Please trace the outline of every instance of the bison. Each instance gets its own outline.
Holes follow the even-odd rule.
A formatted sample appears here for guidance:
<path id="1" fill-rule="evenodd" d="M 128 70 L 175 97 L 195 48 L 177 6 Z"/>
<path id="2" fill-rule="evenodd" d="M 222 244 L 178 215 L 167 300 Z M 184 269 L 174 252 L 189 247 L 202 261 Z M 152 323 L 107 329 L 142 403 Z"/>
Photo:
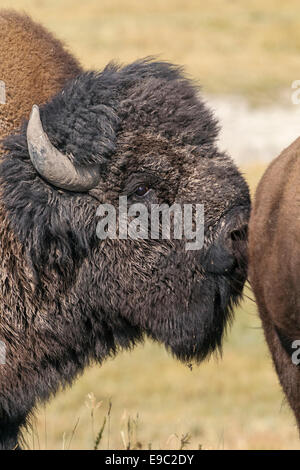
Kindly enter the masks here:
<path id="1" fill-rule="evenodd" d="M 34 66 L 29 74 L 31 57 L 12 41 L 4 53 L 14 58 L 14 65 L 23 79 L 19 85 L 17 108 L 24 106 L 21 89 L 28 89 L 30 105 L 34 105 L 30 117 L 4 140 L 0 169 L 1 278 L 0 283 L 0 338 L 6 348 L 6 363 L 0 366 L 0 447 L 7 449 L 18 448 L 21 432 L 36 404 L 46 400 L 60 387 L 69 384 L 92 362 L 100 363 L 123 348 L 130 348 L 147 337 L 160 342 L 179 360 L 199 362 L 221 346 L 223 334 L 235 304 L 239 301 L 247 274 L 247 226 L 250 208 L 248 186 L 231 158 L 216 147 L 218 124 L 212 113 L 199 95 L 199 91 L 178 66 L 145 58 L 124 67 L 111 63 L 101 71 L 81 72 L 68 81 L 71 62 L 71 75 L 76 71 L 77 63 L 66 57 L 58 43 L 54 57 L 61 65 L 67 62 L 64 88 L 40 107 L 33 104 L 44 101 L 44 94 L 29 95 L 37 74 L 43 73 Z M 175 238 L 173 231 L 170 238 L 98 238 L 97 233 L 99 205 L 108 204 L 117 208 L 120 195 L 126 196 L 129 208 L 138 203 L 149 208 L 154 205 L 204 204 L 204 239 L 200 249 L 187 251 L 184 238 Z M 51 75 L 54 64 L 42 56 L 40 66 Z M 37 26 L 26 23 L 35 31 L 51 44 L 53 39 Z M 35 35 L 27 52 L 39 46 L 40 42 Z M 47 86 L 47 77 L 37 87 Z"/>
<path id="2" fill-rule="evenodd" d="M 296 348 L 300 346 L 300 293 L 299 286 L 300 264 L 300 137 L 273 161 L 263 176 L 257 189 L 249 223 L 249 275 L 252 287 L 256 298 L 265 335 L 280 382 L 296 418 L 300 431 L 300 367 Z"/>

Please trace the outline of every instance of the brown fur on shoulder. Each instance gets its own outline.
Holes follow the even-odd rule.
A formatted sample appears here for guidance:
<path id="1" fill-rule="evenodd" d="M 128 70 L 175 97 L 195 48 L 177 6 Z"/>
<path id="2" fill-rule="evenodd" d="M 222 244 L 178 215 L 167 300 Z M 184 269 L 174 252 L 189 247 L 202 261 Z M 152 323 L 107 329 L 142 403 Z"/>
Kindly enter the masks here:
<path id="1" fill-rule="evenodd" d="M 63 44 L 42 26 L 34 22 L 26 15 L 10 10 L 0 10 L 0 78 L 5 84 L 6 104 L 0 104 L 0 140 L 19 127 L 23 118 L 28 116 L 34 103 L 39 104 L 45 103 L 54 95 L 59 92 L 68 80 L 81 73 L 82 69 L 76 59 L 64 48 Z"/>
<path id="2" fill-rule="evenodd" d="M 274 160 L 265 173 L 257 189 L 249 226 L 249 273 L 251 282 L 257 302 L 265 334 L 281 384 L 298 421 L 298 425 L 300 430 L 300 365 L 295 364 L 292 359 L 295 352 L 295 341 L 300 339 L 300 291 L 299 287 L 300 265 L 300 137 Z"/>

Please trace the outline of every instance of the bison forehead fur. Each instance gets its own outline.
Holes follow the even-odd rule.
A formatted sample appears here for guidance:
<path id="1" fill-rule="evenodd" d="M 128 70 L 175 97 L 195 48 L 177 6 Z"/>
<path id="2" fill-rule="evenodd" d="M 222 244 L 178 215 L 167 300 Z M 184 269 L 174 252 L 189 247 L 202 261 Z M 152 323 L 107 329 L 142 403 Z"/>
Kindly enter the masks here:
<path id="1" fill-rule="evenodd" d="M 111 64 L 101 73 L 83 73 L 71 82 L 50 102 L 40 109 L 43 127 L 53 145 L 61 152 L 69 156 L 77 167 L 100 166 L 101 176 L 98 185 L 85 193 L 60 190 L 45 181 L 36 171 L 29 158 L 25 124 L 19 134 L 11 136 L 5 141 L 5 153 L 0 168 L 2 185 L 1 208 L 1 254 L 2 264 L 1 295 L 3 299 L 0 335 L 7 344 L 7 363 L 1 372 L 4 385 L 2 409 L 3 419 L 10 423 L 14 432 L 38 400 L 47 398 L 62 384 L 69 383 L 92 360 L 101 361 L 122 347 L 130 347 L 146 335 L 165 344 L 168 349 L 180 359 L 199 361 L 221 344 L 222 335 L 233 304 L 239 299 L 246 276 L 246 264 L 244 258 L 245 240 L 229 236 L 247 223 L 249 208 L 249 195 L 247 185 L 229 157 L 216 149 L 217 125 L 212 114 L 198 96 L 198 90 L 185 78 L 177 67 L 166 63 L 143 60 L 122 68 Z M 135 189 L 141 182 L 150 188 L 143 202 L 149 205 L 153 203 L 203 203 L 205 210 L 205 242 L 202 250 L 186 252 L 183 240 L 99 240 L 96 235 L 96 213 L 99 202 L 117 205 L 119 196 L 126 193 L 129 205 L 136 201 Z"/>

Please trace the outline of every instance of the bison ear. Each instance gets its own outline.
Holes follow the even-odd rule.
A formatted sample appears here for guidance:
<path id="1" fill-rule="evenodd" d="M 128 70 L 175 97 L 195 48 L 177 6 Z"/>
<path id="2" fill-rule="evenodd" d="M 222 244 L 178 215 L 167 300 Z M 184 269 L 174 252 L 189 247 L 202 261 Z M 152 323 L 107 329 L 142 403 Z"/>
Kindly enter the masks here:
<path id="1" fill-rule="evenodd" d="M 39 174 L 47 181 L 51 184 L 59 188 L 71 191 L 80 192 L 85 192 L 95 187 L 98 183 L 100 178 L 99 167 L 98 165 L 89 166 L 88 168 L 79 168 L 75 167 L 67 155 L 63 154 L 52 145 L 47 135 L 43 129 L 40 117 L 39 107 L 34 105 L 31 112 L 27 128 L 27 142 L 30 158 L 33 165 Z"/>

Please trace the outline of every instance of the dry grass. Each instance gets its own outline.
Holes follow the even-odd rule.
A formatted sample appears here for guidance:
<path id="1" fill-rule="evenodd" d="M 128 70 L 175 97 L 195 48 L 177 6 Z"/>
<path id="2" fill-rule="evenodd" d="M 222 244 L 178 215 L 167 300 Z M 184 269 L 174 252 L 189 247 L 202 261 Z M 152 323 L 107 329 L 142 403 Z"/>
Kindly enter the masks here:
<path id="1" fill-rule="evenodd" d="M 274 0 L 254 0 L 248 3 L 231 0 L 213 0 L 209 2 L 202 0 L 154 0 L 150 1 L 130 0 L 90 0 L 86 2 L 79 0 L 1 0 L 0 5 L 25 10 L 52 30 L 69 45 L 71 49 L 81 60 L 86 68 L 101 68 L 112 59 L 128 62 L 142 56 L 153 55 L 185 65 L 188 73 L 201 82 L 206 92 L 222 94 L 227 93 L 247 96 L 252 102 L 259 103 L 289 99 L 292 81 L 299 78 L 300 27 L 300 3 L 296 0 L 285 2 Z"/>

